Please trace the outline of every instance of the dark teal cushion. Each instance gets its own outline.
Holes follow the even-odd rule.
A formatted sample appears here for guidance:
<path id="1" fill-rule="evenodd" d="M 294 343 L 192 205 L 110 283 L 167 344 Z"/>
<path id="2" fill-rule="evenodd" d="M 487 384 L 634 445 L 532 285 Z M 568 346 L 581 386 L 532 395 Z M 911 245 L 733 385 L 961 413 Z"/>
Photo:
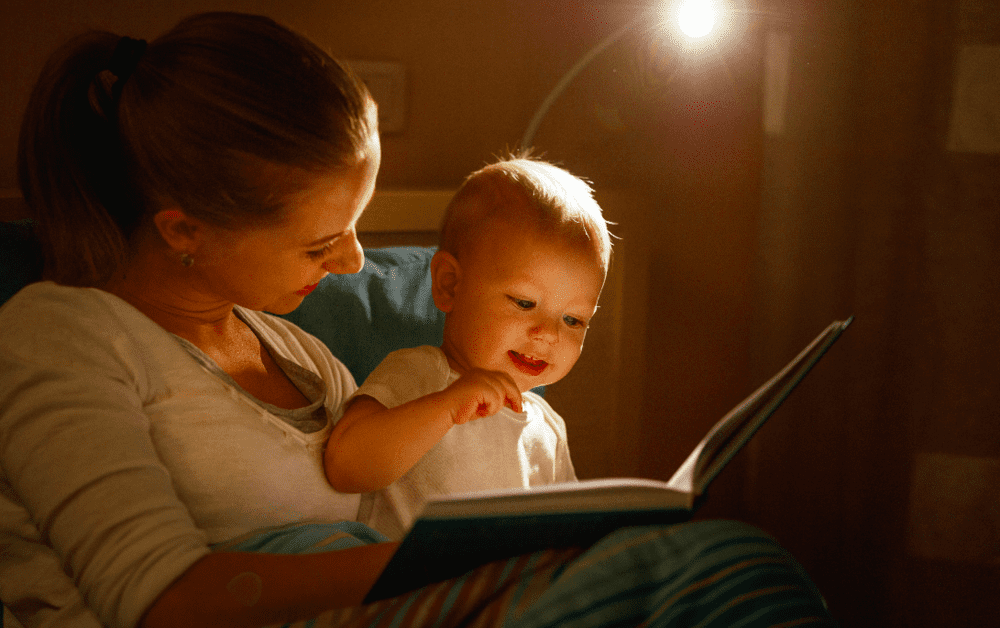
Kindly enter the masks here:
<path id="1" fill-rule="evenodd" d="M 294 312 L 282 316 L 319 338 L 348 368 L 359 385 L 391 351 L 425 345 L 439 346 L 443 339 L 444 315 L 434 304 L 431 289 L 430 261 L 437 249 L 430 247 L 390 247 L 365 250 L 365 265 L 359 273 L 351 275 L 328 275 Z M 532 391 L 544 397 L 545 387 L 536 387 Z"/>
<path id="2" fill-rule="evenodd" d="M 33 235 L 30 221 L 17 221 L 13 222 L 0 222 L 0 306 L 24 286 L 39 279 L 42 271 L 42 259 L 39 247 Z"/>
<path id="3" fill-rule="evenodd" d="M 328 275 L 294 312 L 282 316 L 319 338 L 349 368 L 359 385 L 388 353 L 399 349 L 425 345 L 440 345 L 443 338 L 444 314 L 433 304 L 429 263 L 436 249 L 424 247 L 393 247 L 365 250 L 365 264 L 361 271 L 352 275 Z"/>

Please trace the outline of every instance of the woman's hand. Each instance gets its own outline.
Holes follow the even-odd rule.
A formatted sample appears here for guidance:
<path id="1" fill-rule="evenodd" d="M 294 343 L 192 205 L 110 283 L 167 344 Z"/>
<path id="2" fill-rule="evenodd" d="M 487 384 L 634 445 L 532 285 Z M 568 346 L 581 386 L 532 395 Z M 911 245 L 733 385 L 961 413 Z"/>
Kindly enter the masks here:
<path id="1" fill-rule="evenodd" d="M 342 550 L 300 555 L 224 552 L 209 554 L 194 564 L 160 596 L 147 611 L 140 623 L 140 628 L 200 628 L 253 627 L 287 623 L 313 618 L 328 610 L 359 605 L 397 548 L 398 543 L 381 543 Z"/>

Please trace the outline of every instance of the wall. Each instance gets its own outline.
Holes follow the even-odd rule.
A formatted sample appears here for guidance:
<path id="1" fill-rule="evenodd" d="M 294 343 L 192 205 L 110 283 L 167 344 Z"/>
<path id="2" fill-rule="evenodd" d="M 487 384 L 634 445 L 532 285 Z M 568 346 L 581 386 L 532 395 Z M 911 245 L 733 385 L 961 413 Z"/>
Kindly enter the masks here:
<path id="1" fill-rule="evenodd" d="M 857 323 L 786 410 L 796 418 L 771 424 L 748 451 L 750 474 L 742 513 L 786 542 L 806 564 L 846 626 L 968 626 L 995 622 L 994 597 L 1000 583 L 1000 516 L 998 512 L 1000 435 L 996 407 L 1000 368 L 993 351 L 1000 340 L 993 318 L 1000 294 L 996 270 L 1000 257 L 998 155 L 948 151 L 956 54 L 964 44 L 1000 42 L 1000 12 L 994 2 L 926 0 L 906 3 L 802 2 L 771 4 L 783 13 L 793 46 L 786 132 L 766 139 L 755 348 L 763 356 L 788 351 L 818 318 L 855 313 Z"/>
<path id="2" fill-rule="evenodd" d="M 320 0 L 192 0 L 132 2 L 109 0 L 5 0 L 0 30 L 6 53 L 0 61 L 0 81 L 5 87 L 0 99 L 0 189 L 15 186 L 14 151 L 19 121 L 32 84 L 49 52 L 70 36 L 90 27 L 151 39 L 191 12 L 207 10 L 235 10 L 264 13 L 304 33 L 339 58 L 402 62 L 407 67 L 409 84 L 407 122 L 404 132 L 385 137 L 379 184 L 389 188 L 455 187 L 466 174 L 517 143 L 532 111 L 556 78 L 588 44 L 600 36 L 615 12 L 614 2 L 579 2 L 522 0 L 450 2 L 446 0 L 347 2 Z"/>

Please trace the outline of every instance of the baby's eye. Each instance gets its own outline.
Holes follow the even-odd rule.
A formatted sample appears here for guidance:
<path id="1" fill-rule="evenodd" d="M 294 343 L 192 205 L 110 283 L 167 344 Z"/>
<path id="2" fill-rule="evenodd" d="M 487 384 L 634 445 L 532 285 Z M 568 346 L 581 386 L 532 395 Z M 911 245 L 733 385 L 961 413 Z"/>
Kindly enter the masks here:
<path id="1" fill-rule="evenodd" d="M 506 297 L 519 308 L 526 310 L 531 309 L 535 306 L 535 302 L 529 300 L 517 298 L 509 295 Z"/>
<path id="2" fill-rule="evenodd" d="M 563 321 L 570 327 L 577 328 L 582 327 L 586 327 L 587 323 L 584 321 L 568 315 L 563 317 Z"/>

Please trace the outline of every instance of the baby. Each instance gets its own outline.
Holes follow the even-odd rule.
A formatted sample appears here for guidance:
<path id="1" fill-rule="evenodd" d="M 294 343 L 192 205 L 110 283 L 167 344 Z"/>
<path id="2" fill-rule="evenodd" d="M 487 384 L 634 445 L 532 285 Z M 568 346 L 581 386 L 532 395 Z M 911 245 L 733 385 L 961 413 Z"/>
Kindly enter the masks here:
<path id="1" fill-rule="evenodd" d="M 364 497 L 358 519 L 394 539 L 401 538 L 430 496 L 492 489 L 525 487 L 575 480 L 562 418 L 532 389 L 559 381 L 571 370 L 580 355 L 589 322 L 595 313 L 609 264 L 611 243 L 605 220 L 588 184 L 562 169 L 535 159 L 515 157 L 498 161 L 468 176 L 446 209 L 439 250 L 430 262 L 435 305 L 446 314 L 443 345 L 399 350 L 387 356 L 346 404 L 343 417 L 332 432 L 325 455 L 326 474 L 333 487 L 342 492 L 374 492 Z"/>

